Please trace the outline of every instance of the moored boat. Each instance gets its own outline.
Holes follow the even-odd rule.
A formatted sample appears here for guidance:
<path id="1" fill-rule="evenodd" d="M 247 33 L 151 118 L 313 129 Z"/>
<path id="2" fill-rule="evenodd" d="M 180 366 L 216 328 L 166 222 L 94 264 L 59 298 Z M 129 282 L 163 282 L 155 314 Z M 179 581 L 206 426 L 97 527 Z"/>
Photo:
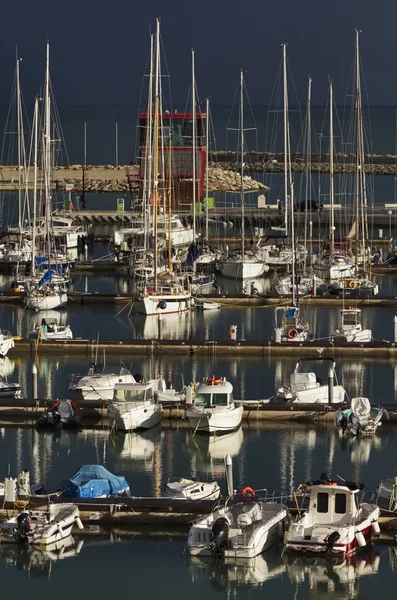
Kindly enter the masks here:
<path id="1" fill-rule="evenodd" d="M 304 365 L 314 363 L 329 363 L 334 378 L 336 379 L 335 362 L 334 358 L 312 357 L 299 359 L 294 370 L 290 377 L 290 384 L 279 388 L 276 395 L 276 401 L 286 401 L 294 403 L 328 403 L 330 398 L 329 382 L 325 382 L 313 371 L 308 372 L 303 370 Z M 343 403 L 346 393 L 344 387 L 338 384 L 337 380 L 333 384 L 333 393 L 332 398 L 334 403 Z"/>
<path id="2" fill-rule="evenodd" d="M 130 496 L 130 488 L 125 478 L 121 476 L 117 476 L 113 474 L 101 465 L 82 465 L 69 479 L 61 481 L 57 490 L 62 497 L 83 498 L 102 498 L 126 496 Z"/>
<path id="3" fill-rule="evenodd" d="M 192 404 L 187 404 L 186 416 L 196 432 L 216 433 L 229 432 L 236 429 L 240 426 L 243 412 L 242 404 L 236 405 L 233 399 L 233 385 L 224 378 L 218 378 L 214 376 L 210 378 L 204 378 L 203 382 L 196 387 Z"/>
<path id="4" fill-rule="evenodd" d="M 71 429 L 78 429 L 81 425 L 81 413 L 79 408 L 73 401 L 66 399 L 58 400 L 45 410 L 43 414 L 39 418 L 36 423 L 37 428 L 56 428 L 61 427 Z"/>
<path id="5" fill-rule="evenodd" d="M 351 399 L 351 404 L 349 408 L 340 408 L 335 415 L 335 424 L 342 432 L 346 432 L 356 436 L 362 434 L 370 435 L 375 433 L 377 428 L 381 426 L 381 421 L 383 417 L 388 418 L 388 413 L 380 406 L 371 406 L 368 398 L 362 397 L 356 397 Z"/>
<path id="6" fill-rule="evenodd" d="M 161 421 L 162 415 L 162 407 L 151 383 L 128 383 L 126 384 L 116 384 L 114 390 L 114 395 L 112 400 L 108 404 L 108 415 L 111 426 L 123 431 L 132 431 L 138 429 L 148 429 L 153 427 Z"/>
<path id="7" fill-rule="evenodd" d="M 206 482 L 198 481 L 194 478 L 190 479 L 182 478 L 172 478 L 167 481 L 165 488 L 165 496 L 168 497 L 180 499 L 201 500 L 215 500 L 219 498 L 221 494 L 221 491 L 216 481 Z"/>

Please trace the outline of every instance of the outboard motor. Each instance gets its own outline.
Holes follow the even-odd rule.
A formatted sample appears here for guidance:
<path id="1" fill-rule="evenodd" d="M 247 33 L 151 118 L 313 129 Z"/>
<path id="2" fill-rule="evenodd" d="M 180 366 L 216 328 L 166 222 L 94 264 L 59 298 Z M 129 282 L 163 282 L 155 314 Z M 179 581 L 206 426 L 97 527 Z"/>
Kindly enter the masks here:
<path id="1" fill-rule="evenodd" d="M 21 512 L 17 517 L 17 537 L 18 541 L 22 541 L 27 539 L 29 532 L 31 528 L 31 522 L 29 514 L 25 512 Z"/>
<path id="2" fill-rule="evenodd" d="M 324 540 L 327 546 L 326 552 L 331 552 L 334 546 L 340 538 L 340 534 L 338 531 L 334 531 L 325 538 Z"/>
<path id="3" fill-rule="evenodd" d="M 218 556 L 222 556 L 225 546 L 226 548 L 228 539 L 230 526 L 228 520 L 224 517 L 219 517 L 214 523 L 212 527 L 211 532 L 212 533 L 210 546 L 211 550 L 215 551 Z"/>

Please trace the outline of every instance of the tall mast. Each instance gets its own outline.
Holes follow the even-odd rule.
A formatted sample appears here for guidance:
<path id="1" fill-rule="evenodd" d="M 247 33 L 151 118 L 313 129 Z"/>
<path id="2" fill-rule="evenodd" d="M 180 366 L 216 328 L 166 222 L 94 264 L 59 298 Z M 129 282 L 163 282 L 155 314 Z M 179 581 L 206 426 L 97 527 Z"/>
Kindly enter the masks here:
<path id="1" fill-rule="evenodd" d="M 22 145 L 21 116 L 21 105 L 20 82 L 19 64 L 21 59 L 20 60 L 17 55 L 16 62 L 16 90 L 17 112 L 17 137 L 18 165 L 18 226 L 20 234 L 22 230 L 22 192 L 21 187 L 22 183 L 21 174 Z"/>
<path id="2" fill-rule="evenodd" d="M 359 131 L 360 127 L 360 86 L 359 63 L 359 33 L 356 29 L 355 60 L 356 81 L 355 100 L 355 115 L 356 119 L 355 128 L 356 138 L 355 143 L 356 161 L 355 184 L 355 224 L 356 228 L 355 235 L 355 263 L 356 275 L 357 277 L 358 266 L 359 244 L 359 235 L 360 231 L 359 224 L 359 201 L 360 179 L 360 170 L 361 166 L 360 153 L 360 135 Z"/>
<path id="3" fill-rule="evenodd" d="M 169 273 L 172 273 L 172 258 L 171 254 L 172 248 L 172 230 L 171 226 L 172 208 L 172 134 L 170 135 L 169 144 L 168 169 L 168 269 Z"/>
<path id="4" fill-rule="evenodd" d="M 45 164 L 44 172 L 45 174 L 45 210 L 46 226 L 47 244 L 48 266 L 50 269 L 51 240 L 50 237 L 50 219 L 51 191 L 50 189 L 51 183 L 50 179 L 51 175 L 51 129 L 50 115 L 51 111 L 50 98 L 49 69 L 49 62 L 50 58 L 49 49 L 49 43 L 47 40 L 46 70 L 45 85 L 45 127 L 44 136 Z"/>
<path id="5" fill-rule="evenodd" d="M 288 134 L 287 130 L 288 124 L 288 106 L 287 83 L 287 76 L 286 53 L 286 44 L 282 44 L 283 52 L 283 93 L 284 105 L 283 109 L 284 119 L 284 185 L 285 223 L 285 232 L 288 236 L 288 188 L 289 190 L 288 181 Z"/>
<path id="6" fill-rule="evenodd" d="M 155 137 L 155 149 L 154 172 L 154 188 L 153 192 L 154 196 L 154 291 L 157 291 L 157 273 L 158 249 L 157 245 L 158 231 L 158 195 L 159 173 L 159 88 L 159 81 L 160 39 L 160 26 L 159 19 L 156 19 L 156 54 L 155 77 L 155 129 L 154 133 Z"/>
<path id="7" fill-rule="evenodd" d="M 245 234 L 245 224 L 244 220 L 245 216 L 244 185 L 244 163 L 243 159 L 244 153 L 244 106 L 243 102 L 244 98 L 244 80 L 243 71 L 241 68 L 240 75 L 240 143 L 240 148 L 241 164 L 240 169 L 241 185 L 240 189 L 241 211 L 241 252 L 242 260 L 244 260 Z"/>
<path id="8" fill-rule="evenodd" d="M 306 124 L 306 172 L 305 179 L 306 177 L 305 186 L 305 217 L 304 240 L 304 245 L 305 265 L 306 267 L 307 243 L 308 213 L 310 217 L 311 222 L 311 209 L 312 211 L 311 202 L 311 85 L 312 81 L 309 76 L 308 84 Z M 312 250 L 312 238 L 310 242 Z"/>
<path id="9" fill-rule="evenodd" d="M 37 175 L 38 165 L 37 161 L 38 153 L 38 104 L 39 100 L 37 97 L 35 101 L 34 118 L 34 177 L 33 200 L 33 216 L 32 239 L 32 277 L 35 273 L 36 242 L 36 218 L 37 196 Z"/>
<path id="10" fill-rule="evenodd" d="M 85 202 L 85 173 L 86 169 L 87 153 L 87 131 L 86 122 L 84 122 L 84 126 L 83 147 L 83 160 L 82 181 L 82 200 L 81 205 L 83 209 L 84 209 L 86 205 Z"/>
<path id="11" fill-rule="evenodd" d="M 153 141 L 152 137 L 153 127 L 153 80 L 154 58 L 154 36 L 150 35 L 150 61 L 149 84 L 146 129 L 145 152 L 145 158 L 144 171 L 145 175 L 143 185 L 143 200 L 144 236 L 144 248 L 148 248 L 148 232 L 150 220 L 150 200 L 152 191 L 151 187 L 152 179 L 152 169 L 153 159 L 152 155 L 153 149 Z"/>
<path id="12" fill-rule="evenodd" d="M 209 235 L 209 225 L 208 221 L 209 217 L 208 196 L 209 195 L 208 184 L 208 176 L 209 154 L 209 97 L 206 100 L 206 152 L 205 189 L 206 202 L 205 223 L 205 239 L 208 243 Z"/>
<path id="13" fill-rule="evenodd" d="M 193 183 L 193 193 L 192 197 L 193 205 L 193 243 L 195 243 L 196 237 L 196 99 L 195 95 L 196 91 L 195 80 L 195 52 L 193 48 L 191 52 L 192 64 L 192 167 L 193 175 L 192 173 Z"/>
<path id="14" fill-rule="evenodd" d="M 334 255 L 335 249 L 335 237 L 334 214 L 334 152 L 333 129 L 333 85 L 331 80 L 329 86 L 330 117 L 330 183 L 330 200 L 331 208 L 330 231 L 330 237 L 331 245 L 330 249 L 331 257 L 335 256 Z"/>

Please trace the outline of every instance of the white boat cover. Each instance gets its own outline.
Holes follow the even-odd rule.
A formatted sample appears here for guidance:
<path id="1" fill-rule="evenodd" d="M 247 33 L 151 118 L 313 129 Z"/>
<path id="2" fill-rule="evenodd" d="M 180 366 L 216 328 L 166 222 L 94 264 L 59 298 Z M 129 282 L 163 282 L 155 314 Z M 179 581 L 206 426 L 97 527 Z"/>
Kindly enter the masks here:
<path id="1" fill-rule="evenodd" d="M 355 414 L 360 417 L 367 417 L 370 415 L 371 407 L 369 400 L 365 397 L 356 397 L 351 400 L 351 411 Z"/>
<path id="2" fill-rule="evenodd" d="M 316 387 L 316 375 L 314 372 L 302 373 L 297 372 L 291 375 L 291 390 L 293 394 L 297 392 L 302 391 Z"/>

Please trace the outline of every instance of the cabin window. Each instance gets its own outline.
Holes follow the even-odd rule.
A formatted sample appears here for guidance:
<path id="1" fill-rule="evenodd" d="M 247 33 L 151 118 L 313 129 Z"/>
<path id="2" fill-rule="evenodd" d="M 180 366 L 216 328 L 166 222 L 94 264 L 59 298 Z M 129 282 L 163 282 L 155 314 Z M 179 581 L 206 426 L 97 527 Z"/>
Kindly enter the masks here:
<path id="1" fill-rule="evenodd" d="M 227 405 L 228 401 L 228 394 L 222 393 L 214 393 L 213 396 L 212 401 L 213 405 Z"/>
<path id="2" fill-rule="evenodd" d="M 317 496 L 317 512 L 322 513 L 327 513 L 328 511 L 329 496 L 328 493 L 318 493 Z"/>
<path id="3" fill-rule="evenodd" d="M 195 400 L 195 404 L 199 406 L 206 406 L 204 407 L 210 406 L 211 400 L 211 394 L 197 394 Z"/>
<path id="4" fill-rule="evenodd" d="M 346 494 L 338 493 L 336 494 L 335 495 L 335 513 L 340 514 L 345 514 L 346 512 Z"/>

